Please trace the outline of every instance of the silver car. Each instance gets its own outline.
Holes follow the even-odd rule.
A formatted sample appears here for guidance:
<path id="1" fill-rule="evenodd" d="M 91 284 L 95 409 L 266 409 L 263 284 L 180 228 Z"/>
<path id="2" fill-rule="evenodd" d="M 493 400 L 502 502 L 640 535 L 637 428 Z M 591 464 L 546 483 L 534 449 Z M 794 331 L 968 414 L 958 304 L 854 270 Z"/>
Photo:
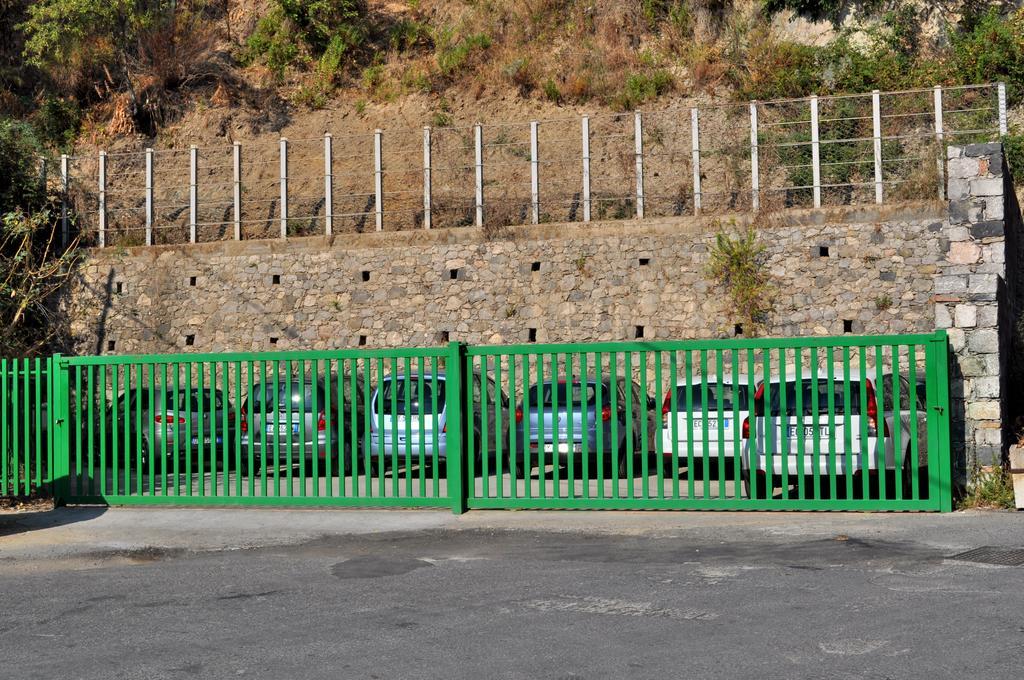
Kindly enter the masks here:
<path id="1" fill-rule="evenodd" d="M 340 380 L 331 379 L 328 384 L 342 386 L 340 391 L 333 388 L 329 396 L 324 380 L 285 379 L 275 384 L 253 385 L 253 396 L 244 403 L 241 417 L 243 461 L 248 466 L 248 454 L 251 449 L 254 467 L 263 466 L 278 468 L 301 463 L 309 467 L 315 458 L 325 462 L 329 455 L 334 470 L 350 470 L 352 466 L 352 432 L 354 428 L 357 444 L 362 439 L 364 416 L 361 393 L 357 384 L 354 392 L 349 380 L 343 376 Z M 326 471 L 326 466 L 320 466 L 320 471 Z"/>
<path id="2" fill-rule="evenodd" d="M 401 461 L 408 455 L 417 461 L 422 447 L 426 457 L 446 458 L 447 449 L 446 374 L 439 372 L 435 374 L 385 376 L 371 398 L 370 436 L 368 442 L 371 464 L 378 465 L 383 458 L 385 468 L 394 458 Z M 490 459 L 494 459 L 501 440 L 503 451 L 508 451 L 509 402 L 507 397 L 491 378 L 474 372 L 471 376 L 470 410 L 472 432 L 466 446 L 472 445 L 474 462 L 481 463 L 485 449 Z"/>
<path id="3" fill-rule="evenodd" d="M 556 459 L 562 464 L 571 458 L 577 471 L 582 472 L 583 453 L 586 447 L 589 471 L 596 474 L 599 464 L 608 476 L 616 469 L 620 477 L 628 474 L 630 445 L 634 456 L 647 455 L 642 449 L 645 429 L 648 449 L 653 449 L 656 435 L 654 427 L 654 400 L 641 392 L 637 383 L 620 379 L 614 384 L 608 380 L 558 381 L 532 385 L 515 412 L 517 441 L 515 460 L 518 474 L 538 466 L 541 461 L 550 462 Z M 528 442 L 529 455 L 522 450 L 522 442 Z"/>
<path id="4" fill-rule="evenodd" d="M 178 390 L 150 390 L 146 388 L 134 388 L 119 395 L 117 399 L 106 411 L 104 427 L 96 426 L 97 436 L 102 429 L 108 459 L 127 457 L 131 465 L 141 458 L 144 466 L 163 457 L 168 462 L 188 456 L 197 461 L 201 450 L 205 461 L 215 462 L 226 458 L 229 462 L 233 459 L 235 426 L 233 407 L 220 390 L 206 389 Z"/>

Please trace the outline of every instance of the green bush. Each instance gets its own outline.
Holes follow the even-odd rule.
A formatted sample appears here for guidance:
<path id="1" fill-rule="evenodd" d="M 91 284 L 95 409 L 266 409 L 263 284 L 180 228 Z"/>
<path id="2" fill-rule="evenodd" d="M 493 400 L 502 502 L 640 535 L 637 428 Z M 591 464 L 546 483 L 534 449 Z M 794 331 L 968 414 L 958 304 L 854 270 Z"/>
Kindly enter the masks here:
<path id="1" fill-rule="evenodd" d="M 822 87 L 821 73 L 819 61 L 820 48 L 783 40 L 775 40 L 768 31 L 757 31 L 752 34 L 749 47 L 730 71 L 737 97 L 743 100 L 763 100 L 781 98 L 803 97 L 814 93 Z"/>
<path id="2" fill-rule="evenodd" d="M 259 20 L 255 29 L 246 42 L 246 53 L 242 61 L 249 62 L 260 61 L 280 77 L 284 74 L 285 69 L 292 65 L 300 54 L 296 37 L 282 10 L 275 7 L 270 13 Z"/>
<path id="3" fill-rule="evenodd" d="M 951 36 L 950 44 L 957 80 L 962 83 L 981 83 L 1002 80 L 1008 83 L 1008 96 L 1011 106 L 1019 103 L 1024 92 L 1024 25 L 1019 14 L 1008 18 L 1001 16 L 995 8 L 969 22 L 965 27 Z"/>
<path id="4" fill-rule="evenodd" d="M 77 101 L 71 98 L 66 98 L 50 95 L 45 98 L 37 111 L 33 114 L 31 121 L 37 135 L 42 142 L 64 151 L 70 150 L 81 126 L 81 110 Z"/>
<path id="5" fill-rule="evenodd" d="M 458 73 L 468 66 L 473 56 L 485 51 L 491 47 L 492 42 L 490 37 L 482 33 L 469 35 L 457 41 L 452 41 L 450 30 L 441 32 L 438 42 L 440 49 L 437 55 L 437 64 L 442 75 L 450 77 Z"/>
<path id="6" fill-rule="evenodd" d="M 366 6 L 364 0 L 277 0 L 277 6 L 261 19 L 247 41 L 243 60 L 247 62 L 262 62 L 280 77 L 288 67 L 300 62 L 304 48 L 307 54 L 318 59 L 317 69 L 321 87 L 330 87 L 346 58 L 365 41 L 367 33 L 366 24 Z"/>
<path id="7" fill-rule="evenodd" d="M 618 95 L 612 103 L 617 108 L 624 110 L 630 110 L 643 103 L 654 99 L 670 90 L 673 84 L 673 80 L 671 74 L 664 70 L 659 69 L 648 73 L 633 73 L 627 76 L 623 92 Z"/>
<path id="8" fill-rule="evenodd" d="M 32 212 L 40 209 L 44 203 L 45 193 L 40 181 L 40 160 L 44 153 L 44 149 L 31 125 L 24 122 L 4 118 L 0 120 L 0 177 L 4 177 L 4 182 L 0 183 L 0 216 L 18 210 Z"/>

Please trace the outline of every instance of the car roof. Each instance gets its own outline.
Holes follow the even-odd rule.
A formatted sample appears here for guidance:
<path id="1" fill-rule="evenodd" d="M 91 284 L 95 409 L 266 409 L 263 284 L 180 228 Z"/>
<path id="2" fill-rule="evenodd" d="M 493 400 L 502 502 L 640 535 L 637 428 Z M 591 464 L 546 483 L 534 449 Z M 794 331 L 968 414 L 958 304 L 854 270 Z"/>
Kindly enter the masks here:
<path id="1" fill-rule="evenodd" d="M 748 375 L 742 374 L 734 376 L 728 373 L 724 373 L 720 375 L 710 374 L 706 376 L 694 376 L 689 382 L 685 379 L 677 380 L 676 387 L 684 387 L 690 385 L 701 385 L 705 380 L 708 382 L 741 384 L 739 385 L 749 384 Z"/>

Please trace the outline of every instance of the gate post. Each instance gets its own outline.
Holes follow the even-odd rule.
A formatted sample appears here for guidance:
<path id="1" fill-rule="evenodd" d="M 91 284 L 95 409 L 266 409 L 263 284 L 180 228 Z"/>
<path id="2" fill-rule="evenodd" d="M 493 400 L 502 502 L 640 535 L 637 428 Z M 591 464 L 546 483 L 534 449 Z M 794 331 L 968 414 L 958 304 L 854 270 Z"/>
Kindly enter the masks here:
<path id="1" fill-rule="evenodd" d="M 51 368 L 50 377 L 52 400 L 49 412 L 52 447 L 50 455 L 51 459 L 50 477 L 55 506 L 65 505 L 70 494 L 70 479 L 68 423 L 70 409 L 69 409 L 68 362 L 58 353 L 51 358 Z"/>
<path id="2" fill-rule="evenodd" d="M 446 396 L 445 401 L 447 434 L 446 445 L 446 469 L 448 494 L 453 514 L 463 514 L 467 508 L 467 490 L 464 477 L 466 454 L 464 450 L 467 399 L 465 392 L 466 386 L 463 372 L 466 344 L 452 341 L 449 345 L 448 355 L 446 359 L 445 380 Z"/>
<path id="3" fill-rule="evenodd" d="M 927 360 L 929 364 L 929 377 L 934 377 L 935 388 L 927 395 L 929 410 L 933 411 L 936 419 L 935 428 L 929 427 L 929 453 L 933 450 L 932 445 L 934 440 L 938 466 L 938 479 L 929 474 L 932 489 L 938 488 L 939 512 L 952 512 L 952 480 L 950 434 L 949 360 L 948 336 L 945 330 L 937 330 L 930 345 L 930 352 Z M 932 416 L 930 412 L 929 423 Z"/>

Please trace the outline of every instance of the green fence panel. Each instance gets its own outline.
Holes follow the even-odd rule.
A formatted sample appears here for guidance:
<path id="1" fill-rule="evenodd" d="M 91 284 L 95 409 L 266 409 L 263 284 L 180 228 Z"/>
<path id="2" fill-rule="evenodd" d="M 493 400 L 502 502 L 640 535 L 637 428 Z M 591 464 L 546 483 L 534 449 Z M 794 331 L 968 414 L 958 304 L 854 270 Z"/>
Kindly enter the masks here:
<path id="1" fill-rule="evenodd" d="M 67 411 L 60 454 L 66 465 L 63 499 L 70 503 L 234 505 L 458 507 L 464 493 L 448 493 L 458 487 L 459 464 L 445 466 L 448 451 L 459 457 L 459 438 L 446 433 L 459 421 L 461 390 L 446 389 L 445 367 L 451 365 L 452 348 L 410 348 L 394 350 L 202 354 L 58 358 L 59 376 L 73 389 L 65 389 Z"/>
<path id="2" fill-rule="evenodd" d="M 559 508 L 933 511 L 950 509 L 948 346 L 944 331 L 932 334 L 877 336 L 466 347 L 465 371 L 479 387 L 468 386 L 466 508 Z"/>
<path id="3" fill-rule="evenodd" d="M 0 496 L 27 497 L 41 490 L 49 490 L 53 476 L 51 409 L 54 402 L 54 391 L 51 382 L 52 359 L 31 358 L 27 359 L 0 359 L 0 456 Z"/>
<path id="4" fill-rule="evenodd" d="M 949 511 L 952 501 L 947 337 L 942 331 L 922 335 L 500 346 L 468 346 L 456 341 L 443 348 L 89 357 L 0 360 L 0 494 L 26 496 L 43 488 L 68 503 L 227 505 L 306 505 L 447 507 L 458 513 L 473 508 L 557 508 Z"/>

